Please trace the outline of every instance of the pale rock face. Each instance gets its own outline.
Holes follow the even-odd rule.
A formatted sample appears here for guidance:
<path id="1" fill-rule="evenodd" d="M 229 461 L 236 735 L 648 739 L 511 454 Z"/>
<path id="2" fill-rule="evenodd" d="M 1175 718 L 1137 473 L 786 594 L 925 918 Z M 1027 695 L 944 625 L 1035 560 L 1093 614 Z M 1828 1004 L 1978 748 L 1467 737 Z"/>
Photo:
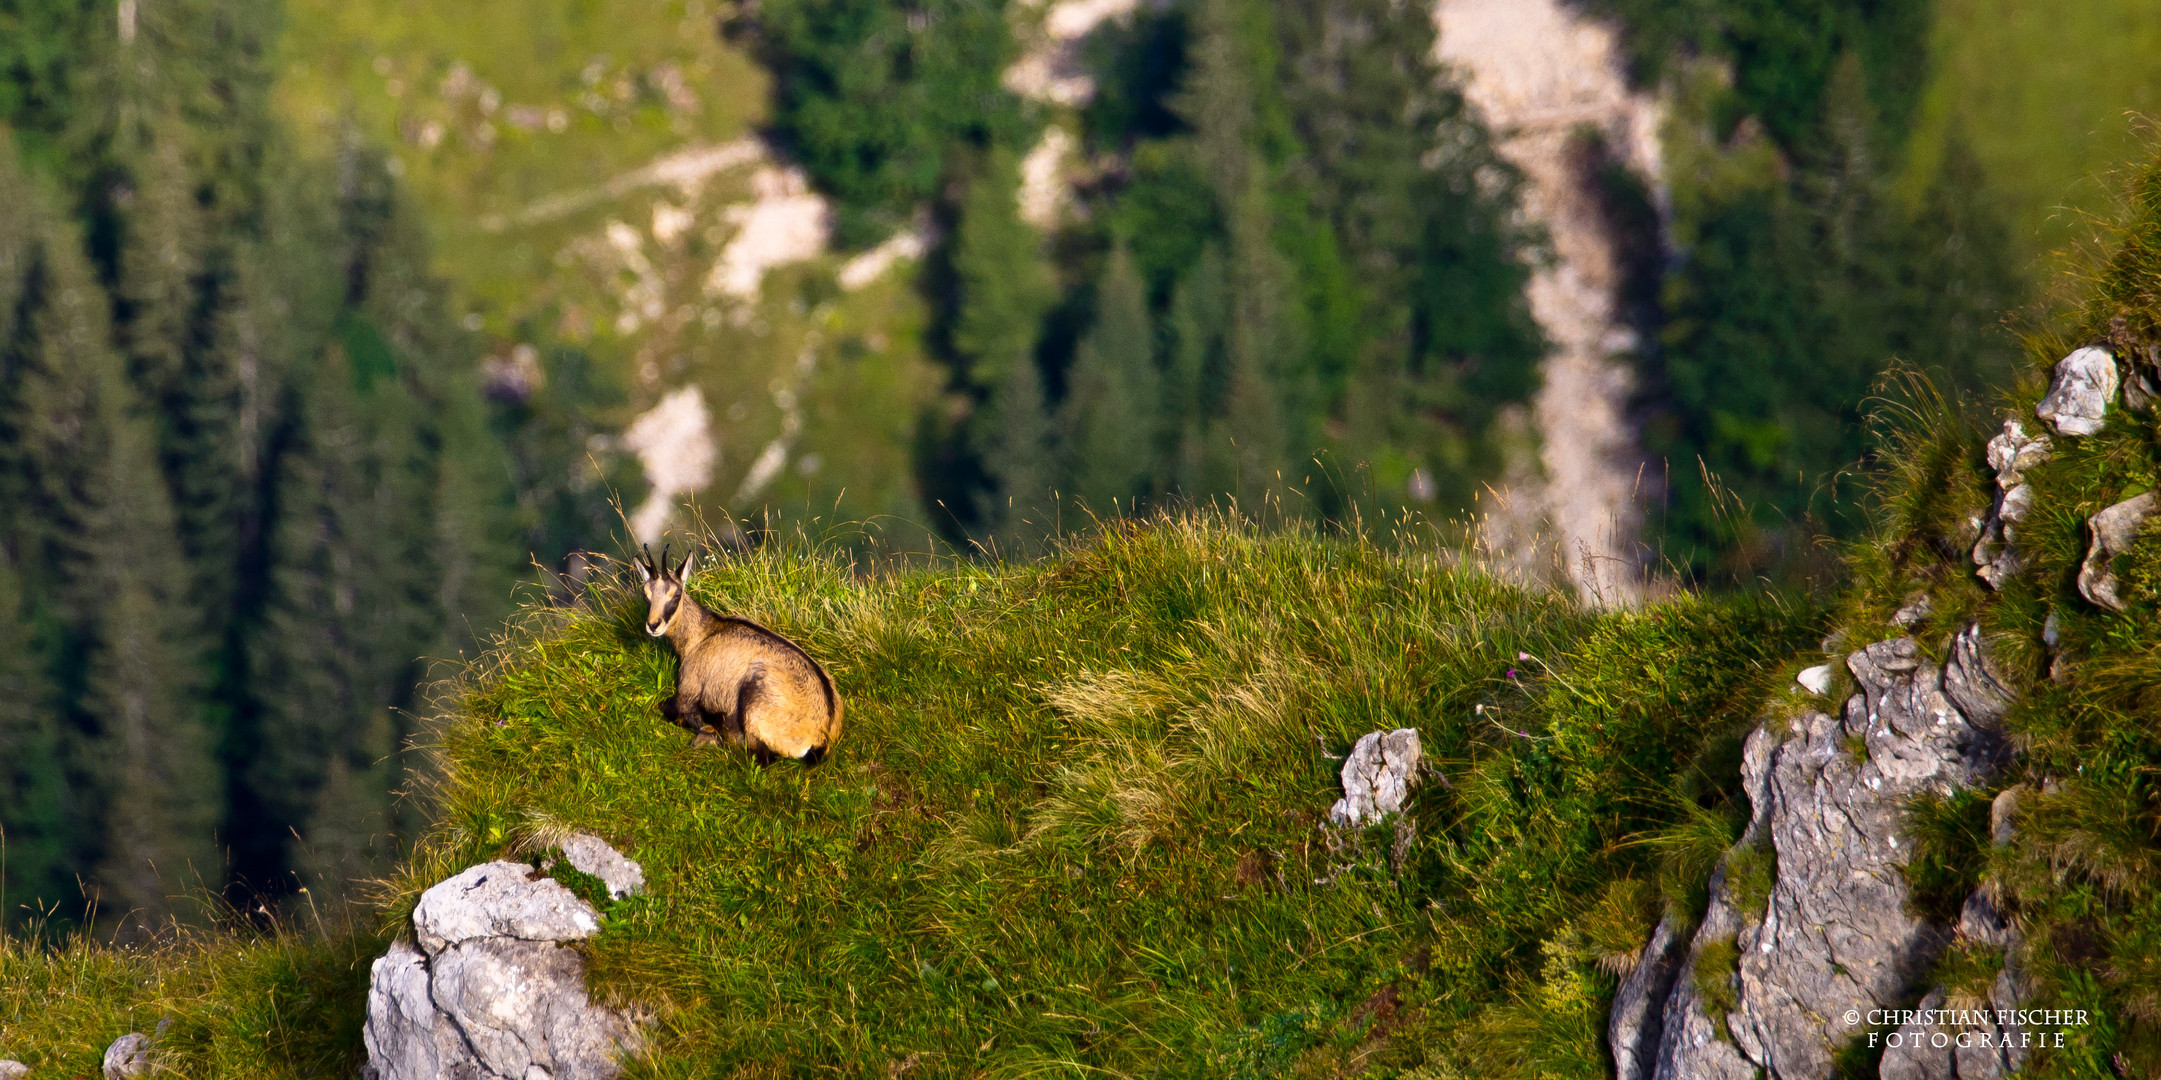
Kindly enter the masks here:
<path id="1" fill-rule="evenodd" d="M 1650 1080 L 1655 1070 L 1658 1035 L 1680 963 L 1686 954 L 1689 937 L 1677 927 L 1671 915 L 1661 919 L 1641 957 L 1617 988 L 1609 1018 L 1608 1037 L 1616 1068 L 1616 1080 Z"/>
<path id="2" fill-rule="evenodd" d="M 131 1080 L 149 1075 L 151 1071 L 150 1049 L 152 1040 L 142 1033 L 130 1033 L 121 1036 L 109 1045 L 102 1058 L 102 1074 L 105 1080 Z"/>
<path id="3" fill-rule="evenodd" d="M 2014 1075 L 2023 1065 L 2028 1052 L 2015 1044 L 2022 1028 L 1997 1022 L 2003 1013 L 2019 1008 L 2029 992 L 2017 961 L 2018 932 L 1988 898 L 1985 889 L 1977 891 L 1964 904 L 1956 936 L 1971 943 L 2005 950 L 2005 964 L 1985 997 L 1977 1002 L 1951 1002 L 1942 987 L 1933 988 L 1915 1008 L 1919 1010 L 1953 1009 L 1977 1013 L 1981 1023 L 1968 1026 L 1908 1023 L 1897 1030 L 1899 1047 L 1886 1046 L 1880 1068 L 1881 1080 L 1996 1080 Z M 1966 1035 L 1966 1046 L 1959 1046 L 1960 1035 Z"/>
<path id="4" fill-rule="evenodd" d="M 482 937 L 505 937 L 522 940 L 555 942 L 582 939 L 598 931 L 598 921 L 592 909 L 559 883 L 547 878 L 537 878 L 531 866 L 514 862 L 492 862 L 472 867 L 426 890 L 412 918 L 421 946 L 432 955 L 451 945 Z"/>
<path id="5" fill-rule="evenodd" d="M 21 1080 L 28 1075 L 30 1071 L 28 1066 L 21 1062 L 13 1060 L 0 1060 L 0 1080 Z"/>
<path id="6" fill-rule="evenodd" d="M 1893 623 L 1903 628 L 1912 628 L 1927 618 L 1934 610 L 1932 598 L 1924 592 L 1912 598 L 1895 612 L 1892 618 Z"/>
<path id="7" fill-rule="evenodd" d="M 584 989 L 584 959 L 561 943 L 591 936 L 599 930 L 596 912 L 567 889 L 518 862 L 491 862 L 470 868 L 429 888 L 414 911 L 416 946 L 399 940 L 372 967 L 365 1038 L 369 1056 L 365 1075 L 374 1080 L 610 1080 L 621 1072 L 614 1056 L 636 1033 L 617 1011 L 591 1004 Z M 575 833 L 582 859 L 613 889 L 620 880 L 628 891 L 642 884 L 642 871 L 598 839 Z"/>
<path id="8" fill-rule="evenodd" d="M 2075 351 L 2056 364 L 2051 390 L 2035 409 L 2037 417 L 2053 424 L 2058 432 L 2065 435 L 2091 435 L 2103 429 L 2106 410 L 2117 394 L 2119 375 L 2114 359 L 2106 349 L 2090 346 Z"/>
<path id="9" fill-rule="evenodd" d="M 2034 467 L 2047 459 L 2052 445 L 2046 435 L 2027 436 L 2018 420 L 2006 420 L 2002 433 L 1992 438 L 1987 445 L 1987 458 L 1992 468 L 1996 470 L 1999 488 L 2008 489 L 2023 483 L 2023 470 Z"/>
<path id="10" fill-rule="evenodd" d="M 1660 99 L 1632 90 L 1618 27 L 1563 0 L 1437 0 L 1437 59 L 1467 76 L 1463 92 L 1495 134 L 1498 150 L 1524 175 L 1523 213 L 1550 236 L 1552 259 L 1535 262 L 1526 294 L 1532 315 L 1551 344 L 1534 403 L 1543 477 L 1531 471 L 1510 475 L 1483 526 L 1490 549 L 1505 556 L 1541 550 L 1540 534 L 1550 529 L 1578 593 L 1600 604 L 1631 602 L 1641 596 L 1643 552 L 1636 541 L 1642 524 L 1643 454 L 1628 404 L 1636 389 L 1633 367 L 1620 355 L 1636 345 L 1619 299 L 1624 253 L 1611 229 L 1601 188 L 1586 179 L 1580 156 L 1582 132 L 1594 128 L 1618 159 L 1649 185 L 1662 220 L 1667 214 L 1660 131 L 1666 111 Z"/>
<path id="11" fill-rule="evenodd" d="M 1833 671 L 1828 663 L 1807 668 L 1798 673 L 1796 681 L 1800 687 L 1817 696 L 1827 695 L 1831 689 Z"/>
<path id="12" fill-rule="evenodd" d="M 1742 771 L 1753 815 L 1740 844 L 1770 846 L 1776 857 L 1775 880 L 1761 916 L 1740 910 L 1721 865 L 1711 883 L 1713 900 L 1676 975 L 1661 1016 L 1624 1034 L 1617 1011 L 1611 1028 L 1616 1063 L 1650 1057 L 1657 1080 L 1712 1078 L 1791 1080 L 1829 1075 L 1833 1053 L 1867 1028 L 1843 1022 L 1846 1012 L 1899 1007 L 1907 987 L 1928 968 L 1951 937 L 1951 930 L 1908 915 L 1900 835 L 1905 801 L 1923 791 L 1947 792 L 1979 782 L 2000 768 L 2008 749 L 1998 726 L 2011 693 L 1985 657 L 1977 627 L 1955 636 L 1943 666 L 1931 663 L 1911 637 L 1878 642 L 1847 657 L 1859 690 L 1846 703 L 1843 718 L 1811 712 L 1787 729 L 1757 728 L 1744 747 Z M 1731 1041 L 1719 1039 L 1692 973 L 1703 950 L 1729 937 L 1741 952 L 1736 979 L 1738 1007 L 1723 1018 Z M 1847 749 L 1855 736 L 1867 747 L 1864 761 Z"/>
<path id="13" fill-rule="evenodd" d="M 2142 351 L 2126 358 L 2123 380 L 2123 399 L 2126 407 L 2141 414 L 2152 412 L 2157 401 L 2161 401 L 2161 345 L 2147 345 Z"/>
<path id="14" fill-rule="evenodd" d="M 2151 490 L 2104 509 L 2089 519 L 2090 545 L 2077 579 L 2077 585 L 2082 595 L 2095 604 L 2113 611 L 2122 611 L 2125 606 L 2110 564 L 2114 558 L 2131 550 L 2147 520 L 2161 505 L 2161 497 Z"/>
<path id="15" fill-rule="evenodd" d="M 1998 589 L 2025 565 L 2016 547 L 2016 531 L 2031 509 L 2034 492 L 2022 473 L 2048 459 L 2051 447 L 2047 436 L 2027 437 L 2018 421 L 2005 421 L 2003 432 L 1988 443 L 1988 460 L 1997 473 L 1998 492 L 1994 508 L 1970 554 L 1980 576 L 1991 589 Z"/>
<path id="16" fill-rule="evenodd" d="M 1338 825 L 1356 827 L 1377 821 L 1389 814 L 1400 813 L 1423 752 L 1416 729 L 1405 728 L 1387 732 L 1374 731 L 1360 738 L 1342 767 L 1341 777 L 1346 795 L 1330 809 L 1329 820 Z"/>
<path id="17" fill-rule="evenodd" d="M 627 858 L 597 837 L 584 833 L 573 833 L 560 844 L 560 849 L 571 866 L 579 871 L 601 879 L 609 890 L 612 898 L 619 900 L 643 891 L 644 877 L 640 864 Z"/>
<path id="18" fill-rule="evenodd" d="M 711 416 L 698 386 L 690 385 L 672 392 L 633 422 L 622 436 L 622 445 L 637 456 L 653 489 L 630 519 L 632 535 L 642 544 L 658 544 L 678 498 L 703 490 L 710 481 L 719 456 Z"/>

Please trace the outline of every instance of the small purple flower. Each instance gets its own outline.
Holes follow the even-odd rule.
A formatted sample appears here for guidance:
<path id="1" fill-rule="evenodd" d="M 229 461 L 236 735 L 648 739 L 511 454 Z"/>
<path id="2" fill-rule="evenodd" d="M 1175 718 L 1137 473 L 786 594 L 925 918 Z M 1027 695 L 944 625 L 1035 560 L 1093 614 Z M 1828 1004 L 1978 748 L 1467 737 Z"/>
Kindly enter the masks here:
<path id="1" fill-rule="evenodd" d="M 1514 667 L 1507 670 L 1506 676 L 1511 679 L 1517 678 L 1517 671 Z"/>

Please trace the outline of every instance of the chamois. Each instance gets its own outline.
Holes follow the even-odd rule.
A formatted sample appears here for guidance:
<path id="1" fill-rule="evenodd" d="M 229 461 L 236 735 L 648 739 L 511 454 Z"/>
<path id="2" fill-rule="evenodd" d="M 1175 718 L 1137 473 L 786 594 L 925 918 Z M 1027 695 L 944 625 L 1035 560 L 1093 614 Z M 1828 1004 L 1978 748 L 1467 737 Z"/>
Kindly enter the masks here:
<path id="1" fill-rule="evenodd" d="M 693 563 L 694 551 L 671 570 L 666 547 L 657 565 L 648 550 L 636 563 L 650 607 L 645 628 L 650 637 L 666 637 L 680 658 L 677 693 L 660 705 L 662 716 L 694 733 L 694 746 L 710 746 L 723 741 L 748 748 L 761 762 L 787 756 L 808 765 L 820 762 L 841 730 L 842 704 L 827 673 L 805 650 L 783 636 L 745 618 L 714 614 L 688 595 L 683 583 Z"/>

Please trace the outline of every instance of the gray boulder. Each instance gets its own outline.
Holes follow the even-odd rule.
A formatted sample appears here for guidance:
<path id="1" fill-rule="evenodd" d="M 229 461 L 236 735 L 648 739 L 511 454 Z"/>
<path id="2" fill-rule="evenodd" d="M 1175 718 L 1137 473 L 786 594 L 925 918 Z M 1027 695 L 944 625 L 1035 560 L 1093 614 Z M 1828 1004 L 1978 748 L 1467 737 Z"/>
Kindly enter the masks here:
<path id="1" fill-rule="evenodd" d="M 2046 436 L 2027 437 L 2019 421 L 2005 421 L 2003 432 L 1989 441 L 1987 454 L 1991 466 L 1995 469 L 1998 494 L 1970 554 L 1980 576 L 1992 589 L 2000 589 L 2003 582 L 2021 570 L 2023 563 L 2016 546 L 2017 530 L 2031 511 L 2034 491 L 2024 478 L 2024 471 L 2048 459 L 2051 444 Z"/>
<path id="2" fill-rule="evenodd" d="M 1340 773 L 1345 794 L 1329 811 L 1329 820 L 1338 826 L 1357 827 L 1378 821 L 1387 815 L 1401 812 L 1423 754 L 1417 730 L 1404 728 L 1387 732 L 1373 731 L 1357 740 Z"/>
<path id="3" fill-rule="evenodd" d="M 619 900 L 643 891 L 644 877 L 640 864 L 627 858 L 599 838 L 587 833 L 572 833 L 559 845 L 564 857 L 576 870 L 599 878 L 609 890 L 612 899 Z"/>
<path id="4" fill-rule="evenodd" d="M 1616 1080 L 1650 1080 L 1655 1070 L 1657 1045 L 1665 1008 L 1688 947 L 1689 937 L 1670 915 L 1660 920 L 1641 956 L 1618 986 L 1609 1018 L 1608 1035 L 1616 1070 Z"/>
<path id="5" fill-rule="evenodd" d="M 151 1038 L 141 1033 L 127 1033 L 114 1040 L 107 1048 L 102 1059 L 102 1074 L 105 1080 L 131 1080 L 149 1075 L 151 1070 Z"/>
<path id="6" fill-rule="evenodd" d="M 1977 627 L 1955 636 L 1943 666 L 1932 663 L 1910 637 L 1878 642 L 1847 657 L 1857 688 L 1839 717 L 1817 712 L 1754 731 L 1744 747 L 1742 774 L 1753 814 L 1740 845 L 1770 845 L 1776 870 L 1761 914 L 1743 911 L 1722 867 L 1712 880 L 1712 901 L 1663 1011 L 1656 1053 L 1657 1080 L 1765 1076 L 1774 1080 L 1825 1077 L 1838 1049 L 1867 1030 L 1845 1017 L 1896 1006 L 1950 940 L 1952 931 L 1907 914 L 1901 831 L 1903 802 L 1924 791 L 1948 792 L 1979 782 L 2000 768 L 2008 749 L 1999 726 L 2010 693 L 1986 657 Z M 1699 984 L 1711 977 L 1727 977 L 1737 1007 L 1722 1016 L 1709 1016 Z M 1740 954 L 1732 975 L 1698 972 L 1700 958 L 1730 941 Z"/>
<path id="7" fill-rule="evenodd" d="M 414 914 L 415 944 L 398 941 L 372 967 L 365 1036 L 369 1076 L 376 1080 L 607 1080 L 621 1072 L 614 1057 L 636 1034 L 625 1017 L 586 998 L 583 957 L 562 944 L 592 936 L 600 926 L 595 911 L 566 888 L 519 862 L 494 862 L 473 866 L 424 892 Z"/>
<path id="8" fill-rule="evenodd" d="M 1915 1008 L 1917 1014 L 1885 1038 L 1880 1070 L 1881 1080 L 1999 1080 L 2016 1074 L 2028 1055 L 2019 1025 L 2007 1023 L 2029 992 L 2017 962 L 2018 933 L 1982 890 L 1977 890 L 1965 903 L 1956 936 L 1970 946 L 2004 950 L 2006 962 L 1984 997 L 1973 1000 L 1953 1000 L 1944 987 L 1933 987 Z"/>
<path id="9" fill-rule="evenodd" d="M 2091 435 L 2103 429 L 2106 409 L 2115 398 L 2119 387 L 2119 373 L 2114 359 L 2105 348 L 2090 346 L 2074 351 L 2055 365 L 2050 391 L 2035 409 L 2037 417 L 2053 424 L 2058 432 L 2065 435 Z"/>
<path id="10" fill-rule="evenodd" d="M 0 1060 L 0 1080 L 21 1080 L 29 1074 L 30 1070 L 26 1064 L 13 1060 Z"/>
<path id="11" fill-rule="evenodd" d="M 2144 349 L 2124 358 L 2123 387 L 2123 399 L 2127 408 L 2140 413 L 2149 413 L 2161 399 L 2161 345 L 2148 344 Z"/>
<path id="12" fill-rule="evenodd" d="M 2006 420 L 2002 433 L 1992 438 L 1987 445 L 1987 459 L 1996 473 L 1999 488 L 2007 490 L 2024 482 L 2023 471 L 2046 461 L 2051 451 L 2051 443 L 2046 435 L 2027 436 L 2018 420 Z"/>
<path id="13" fill-rule="evenodd" d="M 2161 505 L 2161 495 L 2148 491 L 2117 503 L 2093 515 L 2089 520 L 2090 544 L 2077 578 L 2077 585 L 2082 595 L 2091 602 L 2112 611 L 2123 611 L 2124 605 L 2111 564 L 2115 557 L 2129 552 L 2137 540 L 2147 520 Z"/>

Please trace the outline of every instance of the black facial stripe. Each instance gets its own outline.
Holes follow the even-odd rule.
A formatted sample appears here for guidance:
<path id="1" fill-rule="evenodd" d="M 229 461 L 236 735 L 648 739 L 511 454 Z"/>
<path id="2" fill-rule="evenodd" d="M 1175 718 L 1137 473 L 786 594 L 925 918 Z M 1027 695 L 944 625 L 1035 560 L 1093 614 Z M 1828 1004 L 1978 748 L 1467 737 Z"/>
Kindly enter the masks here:
<path id="1" fill-rule="evenodd" d="M 672 621 L 679 607 L 682 598 L 680 593 L 672 597 L 666 606 L 660 621 L 664 625 Z"/>

